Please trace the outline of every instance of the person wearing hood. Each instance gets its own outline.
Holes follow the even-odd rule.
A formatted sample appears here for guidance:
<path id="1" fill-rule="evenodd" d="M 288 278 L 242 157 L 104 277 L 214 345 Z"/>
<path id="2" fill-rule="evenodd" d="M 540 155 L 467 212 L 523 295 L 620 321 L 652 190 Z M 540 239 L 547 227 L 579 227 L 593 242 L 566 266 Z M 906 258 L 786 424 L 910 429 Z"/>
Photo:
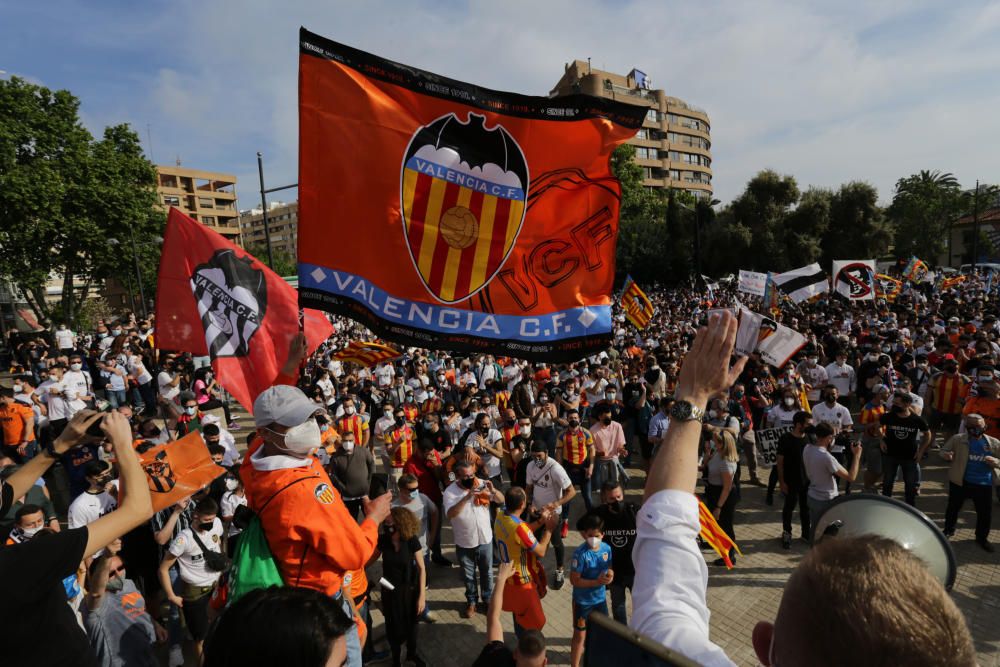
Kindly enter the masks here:
<path id="1" fill-rule="evenodd" d="M 350 584 L 348 573 L 364 567 L 375 552 L 379 526 L 390 511 L 390 494 L 362 502 L 366 518 L 360 525 L 350 514 L 329 476 L 312 454 L 321 444 L 320 428 L 313 416 L 321 409 L 296 387 L 280 384 L 263 391 L 254 402 L 254 420 L 257 431 L 240 471 L 249 507 L 258 514 L 269 545 L 286 585 L 317 590 L 341 603 L 346 613 L 353 616 L 349 598 L 341 590 Z M 358 632 L 348 632 L 348 667 L 361 667 L 361 648 Z"/>

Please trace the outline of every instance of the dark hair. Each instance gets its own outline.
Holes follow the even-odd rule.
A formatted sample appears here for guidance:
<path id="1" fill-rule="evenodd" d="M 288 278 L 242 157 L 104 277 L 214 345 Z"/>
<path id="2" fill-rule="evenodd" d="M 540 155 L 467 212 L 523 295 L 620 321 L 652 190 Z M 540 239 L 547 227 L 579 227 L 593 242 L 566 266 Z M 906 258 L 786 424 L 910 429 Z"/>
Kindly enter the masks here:
<path id="1" fill-rule="evenodd" d="M 530 449 L 531 454 L 532 453 L 547 452 L 548 449 L 547 444 L 544 440 L 537 439 L 532 442 Z"/>
<path id="2" fill-rule="evenodd" d="M 214 423 L 210 423 L 208 424 L 204 424 L 201 429 L 204 436 L 215 436 L 220 435 L 221 431 L 219 425 Z"/>
<path id="3" fill-rule="evenodd" d="M 203 667 L 245 667 L 249 665 L 294 665 L 298 667 L 323 667 L 329 659 L 333 642 L 349 631 L 354 631 L 353 621 L 332 598 L 315 590 L 286 587 L 272 587 L 250 591 L 228 608 L 217 621 L 205 642 Z"/>
<path id="4" fill-rule="evenodd" d="M 800 410 L 794 414 L 793 419 L 793 424 L 805 424 L 812 416 L 810 413 L 803 410 Z"/>
<path id="5" fill-rule="evenodd" d="M 518 640 L 517 650 L 520 655 L 526 658 L 535 658 L 544 654 L 546 647 L 544 636 L 539 630 L 527 630 L 522 634 Z"/>
<path id="6" fill-rule="evenodd" d="M 527 498 L 525 490 L 518 486 L 513 486 L 505 493 L 504 502 L 506 510 L 510 512 L 522 507 L 526 504 Z"/>
<path id="7" fill-rule="evenodd" d="M 834 431 L 831 425 L 825 422 L 821 422 L 815 426 L 814 434 L 817 439 L 826 437 L 834 435 Z"/>
<path id="8" fill-rule="evenodd" d="M 217 502 L 210 497 L 206 497 L 198 502 L 194 510 L 194 514 L 201 516 L 216 515 L 219 513 L 219 506 Z"/>
<path id="9" fill-rule="evenodd" d="M 591 530 L 596 530 L 603 531 L 604 525 L 603 519 L 597 514 L 593 512 L 589 512 L 579 518 L 576 524 L 576 529 L 581 532 L 585 532 Z"/>
<path id="10" fill-rule="evenodd" d="M 597 418 L 600 418 L 605 415 L 613 413 L 610 405 L 606 404 L 602 404 L 595 407 L 594 413 Z"/>
<path id="11" fill-rule="evenodd" d="M 25 516 L 39 512 L 45 512 L 41 506 L 34 504 L 25 504 L 15 512 L 15 521 L 18 522 Z"/>
<path id="12" fill-rule="evenodd" d="M 218 455 L 224 455 L 226 451 L 224 447 L 221 444 L 215 443 L 208 444 L 208 449 L 209 453 L 213 456 Z"/>
<path id="13" fill-rule="evenodd" d="M 612 491 L 616 489 L 621 488 L 621 484 L 618 482 L 609 480 L 603 483 L 600 489 L 600 493 L 606 493 Z"/>
<path id="14" fill-rule="evenodd" d="M 89 461 L 85 466 L 83 470 L 85 477 L 97 477 L 111 470 L 111 464 L 106 461 L 100 460 Z"/>

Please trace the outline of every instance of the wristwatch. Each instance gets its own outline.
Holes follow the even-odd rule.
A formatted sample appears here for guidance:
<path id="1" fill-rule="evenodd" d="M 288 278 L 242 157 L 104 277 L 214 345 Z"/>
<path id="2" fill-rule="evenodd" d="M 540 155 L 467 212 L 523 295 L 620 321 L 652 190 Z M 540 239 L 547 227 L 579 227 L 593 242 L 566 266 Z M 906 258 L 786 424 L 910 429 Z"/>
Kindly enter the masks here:
<path id="1" fill-rule="evenodd" d="M 681 422 L 690 421 L 695 421 L 702 422 L 705 415 L 704 410 L 688 401 L 684 400 L 678 400 L 673 403 L 670 412 L 670 418 Z"/>

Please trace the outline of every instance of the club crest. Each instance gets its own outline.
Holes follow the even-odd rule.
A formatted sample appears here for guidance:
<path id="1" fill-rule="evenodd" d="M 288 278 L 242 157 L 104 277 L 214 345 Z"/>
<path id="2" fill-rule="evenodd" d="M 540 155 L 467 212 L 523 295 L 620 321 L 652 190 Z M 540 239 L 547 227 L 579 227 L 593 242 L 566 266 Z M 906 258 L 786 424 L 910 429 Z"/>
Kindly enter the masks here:
<path id="1" fill-rule="evenodd" d="M 525 215 L 529 178 L 527 163 L 522 150 L 511 134 L 500 124 L 487 129 L 485 116 L 469 113 L 464 122 L 452 112 L 418 129 L 411 139 L 402 161 L 401 192 L 403 225 L 408 251 L 425 287 L 439 302 L 454 303 L 469 298 L 488 284 L 504 264 L 519 235 Z"/>
<path id="2" fill-rule="evenodd" d="M 251 257 L 239 256 L 231 249 L 217 250 L 210 259 L 197 267 L 191 277 L 191 285 L 204 329 L 210 357 L 239 357 L 248 355 L 250 341 L 260 327 L 265 314 L 267 303 L 267 291 L 265 274 L 259 269 L 253 268 Z"/>

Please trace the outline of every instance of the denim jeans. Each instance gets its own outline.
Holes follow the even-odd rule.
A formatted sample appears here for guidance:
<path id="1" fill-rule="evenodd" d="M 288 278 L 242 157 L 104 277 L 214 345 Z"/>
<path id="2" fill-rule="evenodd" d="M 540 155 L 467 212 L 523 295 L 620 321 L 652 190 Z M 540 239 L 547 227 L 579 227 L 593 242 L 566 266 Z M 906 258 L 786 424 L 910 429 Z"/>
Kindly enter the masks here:
<path id="1" fill-rule="evenodd" d="M 818 526 L 818 521 L 828 507 L 832 504 L 834 499 L 824 500 L 820 500 L 808 495 L 807 502 L 810 519 L 812 535 L 809 536 L 811 541 L 818 530 L 825 530 L 825 527 Z"/>
<path id="2" fill-rule="evenodd" d="M 616 458 L 609 460 L 596 460 L 594 472 L 590 482 L 591 489 L 597 489 L 599 492 L 604 483 L 608 481 L 619 482 L 619 471 Z"/>
<path id="3" fill-rule="evenodd" d="M 564 467 L 572 483 L 580 488 L 580 494 L 582 495 L 585 506 L 585 509 L 588 513 L 593 507 L 593 503 L 591 498 L 592 478 L 586 476 L 588 466 L 586 463 L 580 464 L 574 464 L 566 463 Z"/>
<path id="4" fill-rule="evenodd" d="M 626 589 L 633 590 L 634 574 L 622 575 L 616 572 L 615 577 L 609 587 L 611 598 L 611 610 L 614 620 L 626 625 L 628 622 L 627 616 Z"/>
<path id="5" fill-rule="evenodd" d="M 901 469 L 904 482 L 904 499 L 907 504 L 915 507 L 916 493 L 918 482 L 918 463 L 911 458 L 900 458 L 884 455 L 882 465 L 884 475 L 882 493 L 885 497 L 891 497 L 897 473 L 897 469 Z"/>
<path id="6" fill-rule="evenodd" d="M 492 543 L 488 543 L 475 548 L 465 548 L 456 546 L 456 555 L 463 572 L 463 576 L 465 584 L 467 601 L 469 605 L 475 605 L 480 598 L 487 605 L 492 597 L 493 585 L 492 554 Z M 479 588 L 477 593 L 477 585 L 476 572 L 477 566 L 479 571 Z"/>
<path id="7" fill-rule="evenodd" d="M 107 389 L 106 394 L 112 409 L 114 409 L 128 404 L 126 394 L 127 394 L 126 390 L 115 390 Z"/>
<path id="8" fill-rule="evenodd" d="M 346 667 L 363 667 L 362 654 L 362 649 L 358 632 L 352 623 L 345 636 L 347 647 L 347 661 L 344 663 Z M 347 616 L 355 621 L 350 603 L 345 595 L 339 593 L 333 599 L 340 605 Z"/>

